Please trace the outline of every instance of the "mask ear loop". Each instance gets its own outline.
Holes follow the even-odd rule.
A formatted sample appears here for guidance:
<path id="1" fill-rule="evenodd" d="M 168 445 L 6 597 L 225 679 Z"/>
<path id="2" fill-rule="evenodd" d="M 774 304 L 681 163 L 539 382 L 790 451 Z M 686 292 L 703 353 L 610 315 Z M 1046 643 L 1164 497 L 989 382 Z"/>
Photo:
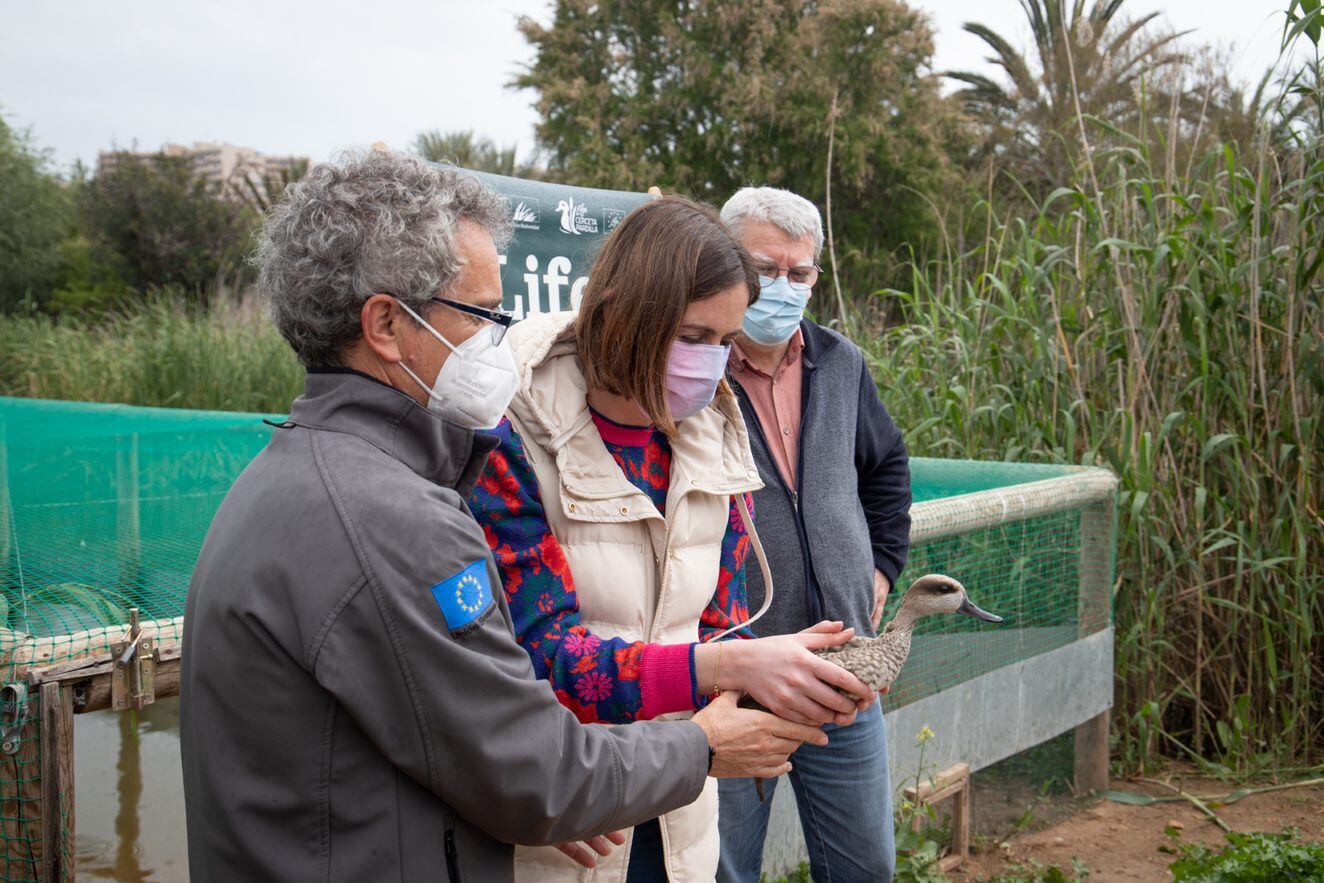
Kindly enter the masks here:
<path id="1" fill-rule="evenodd" d="M 742 523 L 750 539 L 764 579 L 765 597 L 762 605 L 756 613 L 743 623 L 724 630 L 708 640 L 709 643 L 723 638 L 739 629 L 748 627 L 765 614 L 770 607 L 774 591 L 772 576 L 765 552 L 754 526 L 752 516 L 749 512 L 744 494 L 735 494 L 735 499 Z"/>
<path id="2" fill-rule="evenodd" d="M 419 314 L 398 298 L 394 301 L 425 329 L 446 346 L 454 353 L 458 355 L 458 349 L 452 344 L 438 331 L 422 318 Z M 417 374 L 402 359 L 396 363 L 430 398 L 434 395 L 432 388 L 425 384 Z"/>
<path id="3" fill-rule="evenodd" d="M 420 324 L 424 328 L 453 352 L 458 353 L 459 349 L 448 341 L 443 335 L 427 322 L 415 311 L 402 301 L 396 298 L 396 303 Z"/>

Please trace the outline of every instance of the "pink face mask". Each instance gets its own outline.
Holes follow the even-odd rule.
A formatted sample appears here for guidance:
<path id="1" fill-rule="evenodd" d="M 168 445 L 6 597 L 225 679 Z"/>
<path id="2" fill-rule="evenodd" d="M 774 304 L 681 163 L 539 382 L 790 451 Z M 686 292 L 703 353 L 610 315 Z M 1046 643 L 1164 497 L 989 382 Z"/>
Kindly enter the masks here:
<path id="1" fill-rule="evenodd" d="M 675 421 L 680 422 L 697 413 L 712 401 L 718 384 L 725 372 L 731 345 L 708 345 L 674 341 L 671 346 L 664 382 L 669 407 Z"/>

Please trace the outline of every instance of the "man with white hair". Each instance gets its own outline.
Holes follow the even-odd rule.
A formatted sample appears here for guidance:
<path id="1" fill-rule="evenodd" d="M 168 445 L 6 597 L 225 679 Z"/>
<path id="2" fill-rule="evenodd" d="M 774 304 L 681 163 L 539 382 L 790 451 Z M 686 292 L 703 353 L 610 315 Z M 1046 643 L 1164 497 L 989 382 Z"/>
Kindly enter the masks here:
<path id="1" fill-rule="evenodd" d="M 775 589 L 771 608 L 753 629 L 759 635 L 794 633 L 822 620 L 841 620 L 862 635 L 876 632 L 887 596 L 908 555 L 911 499 L 907 452 L 900 431 L 881 402 L 861 350 L 843 336 L 803 317 L 818 275 L 823 233 L 818 208 L 799 195 L 772 187 L 748 187 L 737 192 L 724 206 L 720 215 L 752 255 L 760 278 L 761 296 L 746 312 L 742 333 L 732 348 L 728 375 L 738 394 L 765 489 L 755 494 L 756 525 L 769 556 Z M 815 881 L 890 881 L 896 863 L 885 730 L 878 702 L 848 727 L 826 726 L 831 741 L 824 747 L 806 745 L 795 753 L 791 774 Z M 718 878 L 723 883 L 758 882 L 771 802 L 758 797 L 752 779 L 732 779 L 720 783 L 721 859 Z M 749 604 L 760 607 L 766 589 L 756 568 L 747 574 Z M 765 783 L 769 799 L 776 781 Z"/>

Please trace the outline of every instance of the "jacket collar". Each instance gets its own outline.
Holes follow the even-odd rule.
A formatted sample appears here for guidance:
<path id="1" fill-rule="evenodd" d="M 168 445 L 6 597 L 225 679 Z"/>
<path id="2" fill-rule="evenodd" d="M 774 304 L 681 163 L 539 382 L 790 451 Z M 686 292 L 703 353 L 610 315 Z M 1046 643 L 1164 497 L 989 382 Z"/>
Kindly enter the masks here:
<path id="1" fill-rule="evenodd" d="M 839 339 L 832 333 L 806 318 L 802 320 L 800 326 L 804 343 L 801 355 L 805 370 L 810 371 L 814 370 L 817 364 L 839 345 Z"/>
<path id="2" fill-rule="evenodd" d="M 293 402 L 287 424 L 352 435 L 365 441 L 407 466 L 422 477 L 466 495 L 471 489 L 496 441 L 438 417 L 405 393 L 353 369 L 322 368 L 310 370 L 306 378 L 304 393 Z"/>

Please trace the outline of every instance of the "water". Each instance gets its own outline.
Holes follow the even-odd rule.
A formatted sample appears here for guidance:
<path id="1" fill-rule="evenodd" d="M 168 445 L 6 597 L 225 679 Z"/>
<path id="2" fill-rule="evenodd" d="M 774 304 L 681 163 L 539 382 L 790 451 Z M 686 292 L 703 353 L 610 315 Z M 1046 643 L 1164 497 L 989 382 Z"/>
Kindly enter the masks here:
<path id="1" fill-rule="evenodd" d="M 130 883 L 141 881 L 184 881 L 188 879 L 185 822 L 179 735 L 179 700 L 162 699 L 137 714 L 105 711 L 75 716 L 75 842 L 77 874 L 82 879 L 108 879 Z"/>

